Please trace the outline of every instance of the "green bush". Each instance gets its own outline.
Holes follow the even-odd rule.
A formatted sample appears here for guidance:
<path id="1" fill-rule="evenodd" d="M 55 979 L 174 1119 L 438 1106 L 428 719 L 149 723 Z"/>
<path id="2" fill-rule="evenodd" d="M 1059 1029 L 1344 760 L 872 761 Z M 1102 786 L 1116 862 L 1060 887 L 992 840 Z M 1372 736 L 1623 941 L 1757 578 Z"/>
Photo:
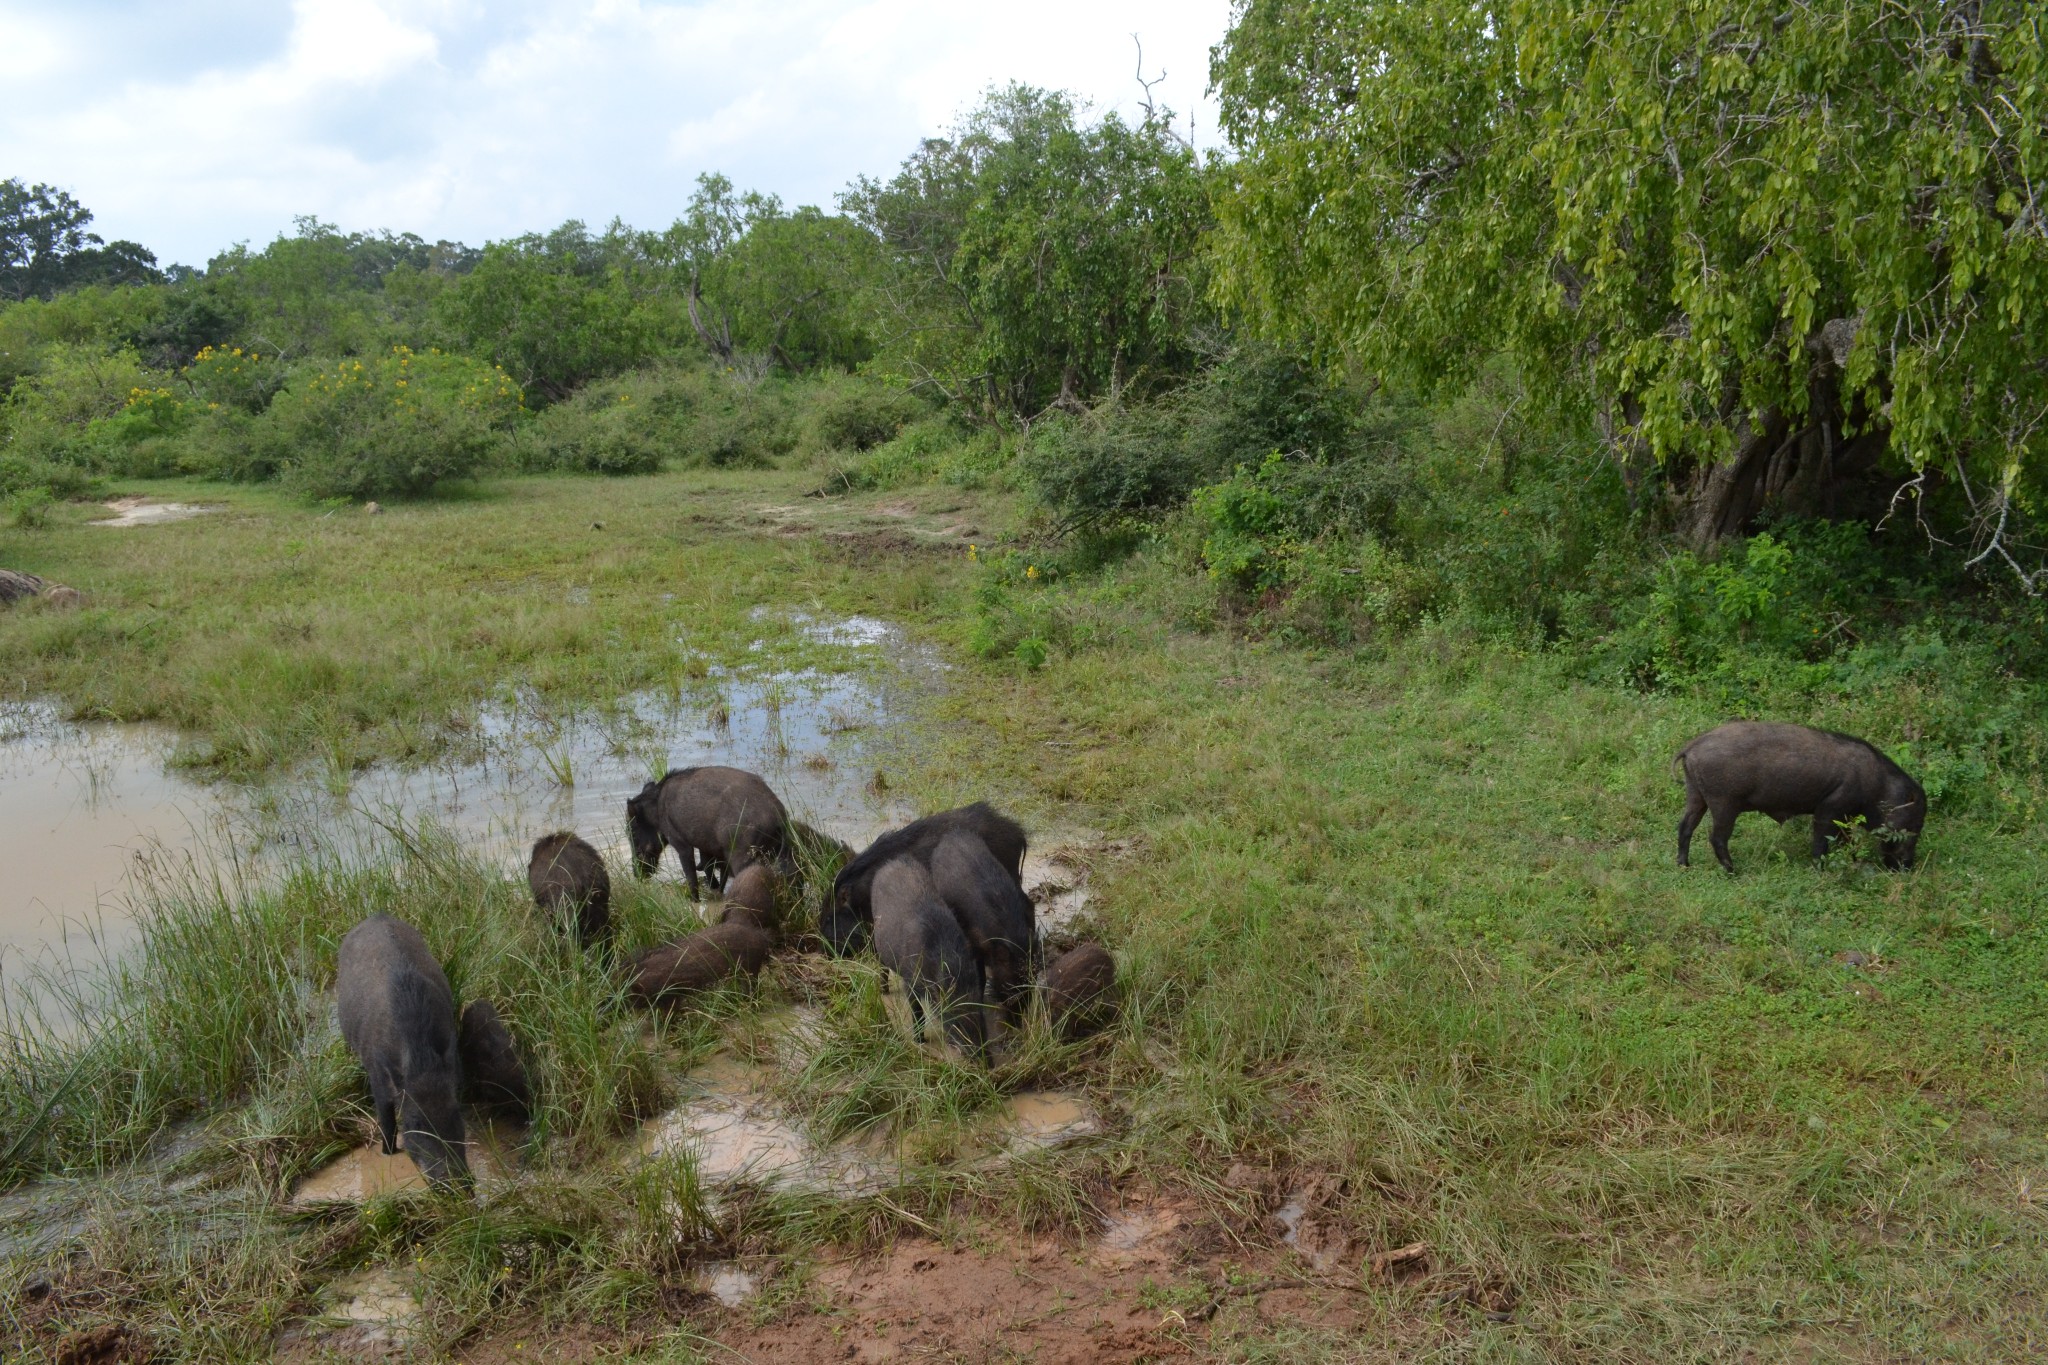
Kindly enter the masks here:
<path id="1" fill-rule="evenodd" d="M 609 384 L 592 386 L 568 401 L 545 410 L 521 436 L 519 462 L 526 469 L 621 475 L 650 473 L 660 469 L 666 443 L 664 425 L 624 387 Z"/>
<path id="2" fill-rule="evenodd" d="M 243 478 L 277 477 L 308 496 L 363 498 L 421 495 L 445 480 L 473 477 L 486 469 L 524 412 L 523 396 L 503 371 L 466 357 L 397 347 L 390 354 L 300 371 L 260 417 L 250 423 L 227 472 Z"/>
<path id="3" fill-rule="evenodd" d="M 261 413 L 285 386 L 288 371 L 278 356 L 240 348 L 204 346 L 179 372 L 179 381 L 194 402 L 211 411 L 234 410 L 255 414 Z"/>
<path id="4" fill-rule="evenodd" d="M 1334 377 L 1285 352 L 1247 346 L 1227 356 L 1191 384 L 1158 402 L 1052 417 L 1036 427 L 1023 467 L 1064 531 L 1097 533 L 1134 523 L 1148 523 L 1182 504 L 1195 490 L 1277 450 L 1291 460 L 1286 478 L 1298 521 L 1314 523 L 1316 533 L 1385 530 L 1409 484 L 1409 452 L 1420 424 L 1416 406 Z"/>
<path id="5" fill-rule="evenodd" d="M 801 420 L 803 447 L 814 452 L 866 452 L 893 440 L 928 410 L 926 406 L 903 389 L 863 380 L 851 380 L 820 385 L 809 395 Z"/>
<path id="6" fill-rule="evenodd" d="M 162 387 L 162 375 L 145 368 L 132 350 L 61 341 L 42 348 L 38 369 L 15 385 L 3 409 L 7 452 L 43 464 L 68 464 L 91 470 L 105 469 L 114 463 L 110 446 L 123 437 L 128 409 L 138 400 L 153 405 L 169 395 Z"/>

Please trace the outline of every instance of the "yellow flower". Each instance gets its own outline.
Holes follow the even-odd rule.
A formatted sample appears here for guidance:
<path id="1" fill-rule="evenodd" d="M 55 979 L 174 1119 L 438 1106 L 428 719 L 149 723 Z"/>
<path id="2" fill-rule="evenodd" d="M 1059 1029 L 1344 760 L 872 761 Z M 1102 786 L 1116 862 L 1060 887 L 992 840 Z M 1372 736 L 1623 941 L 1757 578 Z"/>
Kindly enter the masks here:
<path id="1" fill-rule="evenodd" d="M 1026 579 L 1035 580 L 1040 576 L 1039 571 L 1034 564 L 1027 567 Z"/>
<path id="2" fill-rule="evenodd" d="M 978 560 L 978 548 L 974 545 L 970 544 L 968 557 L 971 563 Z"/>

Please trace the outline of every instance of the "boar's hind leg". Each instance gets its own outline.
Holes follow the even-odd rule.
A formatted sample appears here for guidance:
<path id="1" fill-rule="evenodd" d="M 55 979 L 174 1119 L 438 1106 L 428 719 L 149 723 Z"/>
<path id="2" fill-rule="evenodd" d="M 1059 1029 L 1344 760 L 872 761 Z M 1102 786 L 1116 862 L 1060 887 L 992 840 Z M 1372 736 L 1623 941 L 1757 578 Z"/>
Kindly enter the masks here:
<path id="1" fill-rule="evenodd" d="M 1678 830 L 1678 866 L 1689 867 L 1689 852 L 1692 836 L 1700 820 L 1708 808 L 1706 801 L 1697 791 L 1688 786 L 1687 793 L 1687 803 Z"/>
<path id="2" fill-rule="evenodd" d="M 1713 821 L 1710 832 L 1710 842 L 1718 862 L 1728 872 L 1733 874 L 1734 868 L 1728 845 L 1736 819 L 1741 812 L 1741 806 L 1731 804 L 1713 808 Z"/>

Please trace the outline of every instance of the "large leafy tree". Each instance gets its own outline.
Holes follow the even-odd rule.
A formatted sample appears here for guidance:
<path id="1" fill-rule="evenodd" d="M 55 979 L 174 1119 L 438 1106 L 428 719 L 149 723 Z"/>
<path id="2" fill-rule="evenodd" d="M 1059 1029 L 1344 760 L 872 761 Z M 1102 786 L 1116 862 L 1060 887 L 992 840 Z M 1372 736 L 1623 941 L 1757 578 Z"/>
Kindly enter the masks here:
<path id="1" fill-rule="evenodd" d="M 1066 96 L 1013 85 L 991 95 L 946 138 L 927 140 L 888 182 L 863 177 L 845 196 L 845 205 L 882 243 L 891 269 L 879 296 L 884 351 L 919 382 L 992 409 L 1030 416 L 1052 405 L 1073 406 L 1101 393 L 1180 374 L 1193 365 L 1188 326 L 1201 291 L 1196 267 L 1210 212 L 1204 170 L 1163 113 L 1131 124 L 1113 114 L 1086 125 Z"/>
<path id="2" fill-rule="evenodd" d="M 757 355 L 792 373 L 827 367 L 850 368 L 866 360 L 874 348 L 856 302 L 875 265 L 876 242 L 857 222 L 807 206 L 786 212 L 777 196 L 737 191 L 724 175 L 701 174 L 686 214 L 664 232 L 646 237 L 646 255 L 667 269 L 669 281 L 682 296 L 696 337 L 713 356 L 727 364 Z"/>
<path id="3" fill-rule="evenodd" d="M 2048 440 L 2048 13 L 2031 0 L 1772 0 L 1242 0 L 1214 63 L 1225 128 L 1241 155 L 1220 211 L 1224 292 L 1269 327 L 1429 384 L 1465 378 L 1488 356 L 1511 351 L 1541 394 L 1594 411 L 1632 471 L 1662 481 L 1682 530 L 1700 543 L 1738 532 L 1763 510 L 1848 511 L 1858 478 L 1878 469 L 1948 478 L 1971 498 L 1985 555 L 2015 504 L 2037 506 Z"/>
<path id="4" fill-rule="evenodd" d="M 162 280 L 153 252 L 125 239 L 109 243 L 88 229 L 94 215 L 66 192 L 44 184 L 28 185 L 16 177 L 0 181 L 0 300 L 49 299 L 60 291 L 85 285 L 151 283 Z"/>

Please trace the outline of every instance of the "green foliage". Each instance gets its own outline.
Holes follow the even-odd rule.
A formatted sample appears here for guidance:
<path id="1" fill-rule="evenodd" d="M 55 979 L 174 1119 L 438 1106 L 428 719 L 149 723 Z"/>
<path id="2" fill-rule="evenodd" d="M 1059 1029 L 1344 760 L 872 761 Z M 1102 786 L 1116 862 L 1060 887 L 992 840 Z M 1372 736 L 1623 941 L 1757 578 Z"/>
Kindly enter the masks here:
<path id="1" fill-rule="evenodd" d="M 0 397 L 7 395 L 19 380 L 40 368 L 46 348 L 60 344 L 118 348 L 151 325 L 164 311 L 167 291 L 153 288 L 91 286 L 65 291 L 48 300 L 30 299 L 14 303 L 0 302 Z"/>
<path id="2" fill-rule="evenodd" d="M 591 379 L 619 373 L 651 359 L 665 330 L 659 317 L 642 303 L 645 290 L 631 271 L 635 247 L 621 228 L 593 240 L 580 222 L 570 222 L 552 234 L 529 236 L 490 245 L 461 283 L 438 296 L 435 312 L 460 347 L 507 370 L 522 389 L 557 402 Z"/>
<path id="3" fill-rule="evenodd" d="M 888 182 L 863 177 L 843 198 L 848 211 L 884 244 L 892 282 L 876 301 L 896 339 L 882 356 L 882 366 L 958 401 L 1030 417 L 1057 400 L 1072 404 L 1127 388 L 1146 392 L 1194 367 L 1189 338 L 1201 294 L 1199 243 L 1210 219 L 1205 181 L 1197 156 L 1174 135 L 1166 113 L 1131 126 L 1113 114 L 1084 127 L 1067 97 L 1015 84 L 992 94 L 945 138 L 928 139 Z"/>
<path id="4" fill-rule="evenodd" d="M 980 569 L 974 592 L 974 616 L 967 643 L 970 651 L 987 660 L 1007 660 L 1030 672 L 1045 666 L 1055 645 L 1070 646 L 1071 634 L 1055 596 L 1049 591 L 1058 576 L 1050 566 L 1043 567 L 1028 554 L 1007 550 L 984 551 L 974 545 L 968 556 Z"/>
<path id="5" fill-rule="evenodd" d="M 109 349 L 91 343 L 57 343 L 42 348 L 37 371 L 16 384 L 1 412 L 9 454 L 35 462 L 72 465 L 86 470 L 108 469 L 113 458 L 112 444 L 133 430 L 124 417 L 132 401 L 159 402 L 160 376 L 144 368 L 132 349 Z"/>
<path id="6" fill-rule="evenodd" d="M 1426 385 L 1463 380 L 1500 350 L 1512 353 L 1542 400 L 1604 415 L 1624 451 L 1639 446 L 1678 466 L 1716 460 L 1738 443 L 1818 431 L 1822 440 L 1871 429 L 1911 467 L 1970 465 L 2024 507 L 2037 506 L 2048 411 L 2048 343 L 2030 322 L 2048 303 L 2048 238 L 2034 190 L 2048 171 L 2048 47 L 2037 7 L 2009 0 L 1934 14 L 1871 0 L 1779 13 L 1740 3 L 1472 7 L 1441 0 L 1253 0 L 1242 7 L 1215 64 L 1225 128 L 1241 154 L 1219 216 L 1222 292 L 1265 325 Z"/>
<path id="7" fill-rule="evenodd" d="M 203 347 L 178 371 L 178 379 L 195 404 L 213 411 L 228 409 L 254 414 L 262 412 L 288 381 L 286 365 L 275 355 L 234 347 Z"/>
<path id="8" fill-rule="evenodd" d="M 0 299 L 49 298 L 66 289 L 91 285 L 149 284 L 163 279 L 153 254 L 131 240 L 107 243 L 99 235 L 86 230 L 94 215 L 65 192 L 44 184 L 28 185 L 16 177 L 0 181 Z"/>
<path id="9" fill-rule="evenodd" d="M 472 477 L 489 467 L 504 438 L 525 413 L 521 392 L 504 372 L 463 356 L 398 347 L 385 355 L 302 371 L 249 429 L 229 471 L 244 479 L 276 476 L 307 496 L 361 498 L 421 495 L 446 480 Z"/>
<path id="10" fill-rule="evenodd" d="M 865 380 L 850 380 L 830 385 L 810 400 L 802 420 L 804 445 L 813 451 L 862 453 L 891 441 L 930 409 L 902 388 Z"/>
<path id="11" fill-rule="evenodd" d="M 527 469 L 619 475 L 647 473 L 660 468 L 665 445 L 658 419 L 635 401 L 630 387 L 617 384 L 594 384 L 578 392 L 572 399 L 546 409 L 521 436 L 520 463 Z"/>
<path id="12" fill-rule="evenodd" d="M 1282 351 L 1249 345 L 1232 352 L 1180 390 L 1152 403 L 1108 406 L 1086 415 L 1051 419 L 1036 426 L 1023 469 L 1056 515 L 1061 530 L 1100 532 L 1156 518 L 1182 503 L 1197 486 L 1277 451 L 1292 457 L 1302 477 L 1286 476 L 1301 506 L 1297 520 L 1305 534 L 1385 528 L 1402 488 L 1398 466 L 1415 417 L 1409 406 L 1349 383 Z"/>
<path id="13" fill-rule="evenodd" d="M 941 413 L 912 422 L 892 438 L 853 458 L 843 458 L 844 452 L 820 451 L 828 470 L 821 491 L 830 493 L 936 484 L 965 489 L 985 487 L 1002 480 L 1017 447 L 1013 441 L 986 427 L 970 428 L 955 414 Z"/>
<path id="14" fill-rule="evenodd" d="M 826 368 L 851 369 L 866 360 L 875 349 L 857 299 L 876 268 L 876 241 L 855 222 L 808 206 L 787 213 L 777 197 L 756 192 L 738 193 L 724 175 L 702 174 L 686 215 L 663 233 L 645 237 L 642 249 L 667 272 L 670 289 L 683 298 L 696 337 L 720 365 L 733 365 L 758 356 L 792 374 Z"/>

